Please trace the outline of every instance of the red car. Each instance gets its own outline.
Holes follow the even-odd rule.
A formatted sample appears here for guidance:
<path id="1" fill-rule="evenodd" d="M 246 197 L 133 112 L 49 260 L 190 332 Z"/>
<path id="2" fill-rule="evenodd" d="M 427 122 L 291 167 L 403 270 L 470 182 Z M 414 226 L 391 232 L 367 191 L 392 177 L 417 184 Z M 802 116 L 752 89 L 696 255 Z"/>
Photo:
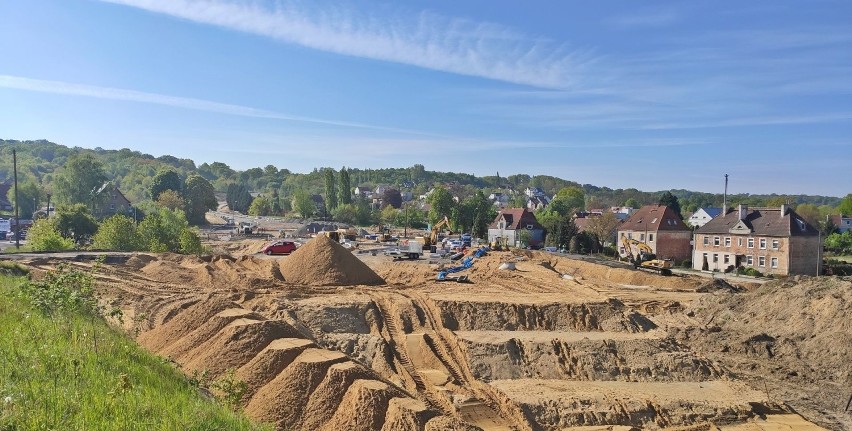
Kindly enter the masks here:
<path id="1" fill-rule="evenodd" d="M 264 253 L 268 255 L 277 254 L 289 254 L 296 250 L 297 248 L 296 244 L 291 241 L 276 241 L 266 245 L 260 252 Z"/>

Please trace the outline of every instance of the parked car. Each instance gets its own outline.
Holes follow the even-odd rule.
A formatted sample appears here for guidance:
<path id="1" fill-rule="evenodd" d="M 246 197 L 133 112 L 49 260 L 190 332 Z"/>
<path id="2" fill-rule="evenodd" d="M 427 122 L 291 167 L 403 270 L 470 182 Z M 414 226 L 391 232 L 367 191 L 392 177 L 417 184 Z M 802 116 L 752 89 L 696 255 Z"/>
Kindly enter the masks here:
<path id="1" fill-rule="evenodd" d="M 290 254 L 298 248 L 294 242 L 290 241 L 276 241 L 265 245 L 261 252 L 268 255 L 279 254 Z"/>

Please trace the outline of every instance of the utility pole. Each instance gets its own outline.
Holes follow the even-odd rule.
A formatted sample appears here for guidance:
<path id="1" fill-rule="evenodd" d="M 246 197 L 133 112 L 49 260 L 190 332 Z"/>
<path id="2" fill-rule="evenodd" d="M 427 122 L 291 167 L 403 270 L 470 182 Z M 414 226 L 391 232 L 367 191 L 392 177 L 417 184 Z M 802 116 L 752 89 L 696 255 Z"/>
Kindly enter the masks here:
<path id="1" fill-rule="evenodd" d="M 20 249 L 20 231 L 19 212 L 19 208 L 20 204 L 18 194 L 17 167 L 16 151 L 17 150 L 13 149 L 13 162 L 14 182 L 15 210 L 15 231 L 16 249 Z"/>
<path id="2" fill-rule="evenodd" d="M 724 216 L 727 212 L 727 201 L 726 196 L 727 198 L 728 178 L 728 174 L 724 174 L 725 180 L 725 182 L 723 198 L 723 208 L 722 215 Z"/>

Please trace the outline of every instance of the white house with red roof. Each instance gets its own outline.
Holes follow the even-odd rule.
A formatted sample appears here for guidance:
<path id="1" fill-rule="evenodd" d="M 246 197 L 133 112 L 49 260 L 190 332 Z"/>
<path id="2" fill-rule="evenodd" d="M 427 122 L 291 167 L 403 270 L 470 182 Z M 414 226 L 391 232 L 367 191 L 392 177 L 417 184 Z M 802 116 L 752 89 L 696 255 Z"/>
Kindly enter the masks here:
<path id="1" fill-rule="evenodd" d="M 508 244 L 509 246 L 518 247 L 522 246 L 521 241 L 521 232 L 526 231 L 530 233 L 530 240 L 528 245 L 533 246 L 539 246 L 543 244 L 544 238 L 544 230 L 543 226 L 539 224 L 533 213 L 524 208 L 509 208 L 499 212 L 493 223 L 489 226 L 488 233 L 488 239 L 489 243 L 496 242 Z"/>

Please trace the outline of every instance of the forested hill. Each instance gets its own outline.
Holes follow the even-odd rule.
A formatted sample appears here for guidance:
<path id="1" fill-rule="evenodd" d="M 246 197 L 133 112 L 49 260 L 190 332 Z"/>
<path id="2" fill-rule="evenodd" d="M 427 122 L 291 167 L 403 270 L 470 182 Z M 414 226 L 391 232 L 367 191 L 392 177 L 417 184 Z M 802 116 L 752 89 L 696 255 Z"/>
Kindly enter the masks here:
<path id="1" fill-rule="evenodd" d="M 258 193 L 272 193 L 275 189 L 285 199 L 297 189 L 319 194 L 324 194 L 324 170 L 341 168 L 320 168 L 308 173 L 294 173 L 284 167 L 270 165 L 238 171 L 221 162 L 197 164 L 192 160 L 182 159 L 167 155 L 157 157 L 128 149 L 115 150 L 71 148 L 44 140 L 30 141 L 0 140 L 0 179 L 12 179 L 12 149 L 17 149 L 19 183 L 44 193 L 52 190 L 54 177 L 71 155 L 87 152 L 103 163 L 106 174 L 132 202 L 139 203 L 150 199 L 148 191 L 155 174 L 161 169 L 173 169 L 182 177 L 196 173 L 208 179 L 218 192 L 224 192 L 230 183 L 239 183 Z M 546 175 L 513 175 L 506 177 L 491 176 L 477 177 L 469 174 L 428 171 L 420 164 L 407 168 L 365 169 L 349 168 L 352 186 L 364 185 L 374 187 L 379 184 L 389 185 L 417 195 L 424 193 L 436 183 L 446 184 L 458 196 L 465 198 L 481 188 L 488 192 L 509 188 L 521 191 L 527 187 L 538 187 L 551 196 L 564 187 L 582 187 L 585 196 L 587 208 L 594 208 L 620 205 L 656 203 L 663 191 L 645 192 L 634 189 L 613 189 L 574 182 Z M 731 204 L 744 203 L 752 206 L 776 204 L 790 199 L 790 203 L 837 206 L 841 199 L 836 197 L 800 195 L 783 196 L 774 195 L 734 195 L 729 197 Z M 684 190 L 670 190 L 679 200 L 685 213 L 703 206 L 721 206 L 722 195 Z"/>

